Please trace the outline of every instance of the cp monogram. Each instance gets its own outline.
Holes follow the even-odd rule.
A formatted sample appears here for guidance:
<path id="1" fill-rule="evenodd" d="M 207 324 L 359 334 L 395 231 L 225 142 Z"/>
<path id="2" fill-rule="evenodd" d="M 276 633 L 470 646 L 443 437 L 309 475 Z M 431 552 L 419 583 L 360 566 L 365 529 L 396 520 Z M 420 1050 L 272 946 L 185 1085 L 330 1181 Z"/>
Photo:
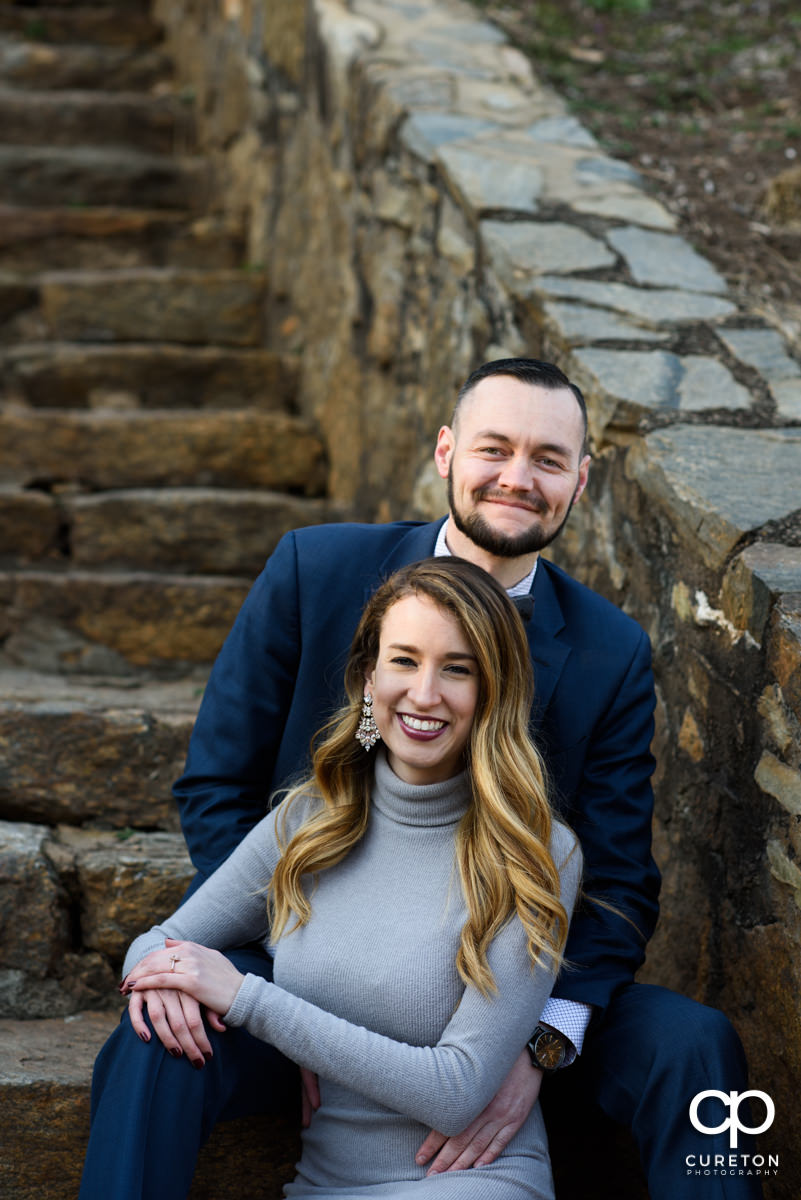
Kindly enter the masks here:
<path id="1" fill-rule="evenodd" d="M 698 1093 L 692 1100 L 689 1110 L 690 1121 L 697 1131 L 711 1135 L 729 1129 L 729 1144 L 732 1149 L 738 1148 L 738 1135 L 741 1130 L 753 1134 L 762 1133 L 770 1127 L 775 1117 L 775 1107 L 773 1101 L 766 1093 L 756 1090 L 751 1090 L 741 1093 L 733 1091 L 728 1094 L 718 1090 L 711 1089 Z M 698 1115 L 699 1106 L 707 1098 L 719 1099 L 730 1111 L 730 1115 L 719 1125 L 712 1127 L 702 1124 Z M 739 1121 L 739 1109 L 742 1101 L 749 1097 L 757 1097 L 765 1104 L 766 1118 L 762 1124 L 756 1127 L 748 1127 Z"/>

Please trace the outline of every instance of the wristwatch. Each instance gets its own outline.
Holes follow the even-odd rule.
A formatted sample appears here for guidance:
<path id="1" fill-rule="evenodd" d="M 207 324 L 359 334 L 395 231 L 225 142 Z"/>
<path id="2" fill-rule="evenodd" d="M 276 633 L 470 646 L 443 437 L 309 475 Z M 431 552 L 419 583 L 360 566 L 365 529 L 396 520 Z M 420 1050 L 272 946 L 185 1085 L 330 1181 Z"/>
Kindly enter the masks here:
<path id="1" fill-rule="evenodd" d="M 554 1072 L 564 1065 L 568 1054 L 567 1040 L 557 1030 L 538 1024 L 531 1038 L 527 1044 L 527 1047 L 533 1066 L 545 1072 Z"/>

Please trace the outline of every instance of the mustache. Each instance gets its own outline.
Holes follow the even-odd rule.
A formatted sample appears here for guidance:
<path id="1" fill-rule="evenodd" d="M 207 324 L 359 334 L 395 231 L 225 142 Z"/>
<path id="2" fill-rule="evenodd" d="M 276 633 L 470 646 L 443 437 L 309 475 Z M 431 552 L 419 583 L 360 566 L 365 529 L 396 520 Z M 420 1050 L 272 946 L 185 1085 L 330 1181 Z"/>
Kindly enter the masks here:
<path id="1" fill-rule="evenodd" d="M 483 487 L 476 490 L 473 494 L 474 501 L 491 500 L 508 501 L 513 498 L 514 503 L 527 507 L 536 514 L 543 515 L 547 512 L 547 503 L 537 494 L 518 495 L 511 497 L 507 494 L 489 487 Z"/>

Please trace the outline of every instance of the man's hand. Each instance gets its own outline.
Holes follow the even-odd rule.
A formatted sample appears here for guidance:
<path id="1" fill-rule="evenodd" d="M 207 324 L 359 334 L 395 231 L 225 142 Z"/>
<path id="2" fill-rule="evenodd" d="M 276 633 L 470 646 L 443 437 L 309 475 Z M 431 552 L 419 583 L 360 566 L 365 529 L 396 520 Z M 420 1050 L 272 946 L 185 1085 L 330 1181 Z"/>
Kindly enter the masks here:
<path id="1" fill-rule="evenodd" d="M 425 1165 L 435 1156 L 426 1175 L 486 1165 L 493 1162 L 522 1126 L 538 1097 L 543 1073 L 532 1066 L 528 1051 L 524 1050 L 518 1058 L 496 1096 L 476 1119 L 459 1135 L 447 1138 L 435 1131 L 431 1132 L 419 1149 L 416 1158 L 417 1165 Z"/>

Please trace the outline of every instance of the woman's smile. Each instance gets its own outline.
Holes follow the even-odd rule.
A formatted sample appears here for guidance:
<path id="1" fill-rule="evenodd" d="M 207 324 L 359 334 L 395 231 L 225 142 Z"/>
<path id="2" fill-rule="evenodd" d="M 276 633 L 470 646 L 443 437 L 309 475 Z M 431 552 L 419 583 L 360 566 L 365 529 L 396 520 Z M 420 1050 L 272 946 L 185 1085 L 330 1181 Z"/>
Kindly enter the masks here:
<path id="1" fill-rule="evenodd" d="M 410 736 L 428 739 L 435 737 L 447 726 L 447 721 L 419 717 L 404 713 L 399 713 L 398 718 L 404 731 Z"/>

